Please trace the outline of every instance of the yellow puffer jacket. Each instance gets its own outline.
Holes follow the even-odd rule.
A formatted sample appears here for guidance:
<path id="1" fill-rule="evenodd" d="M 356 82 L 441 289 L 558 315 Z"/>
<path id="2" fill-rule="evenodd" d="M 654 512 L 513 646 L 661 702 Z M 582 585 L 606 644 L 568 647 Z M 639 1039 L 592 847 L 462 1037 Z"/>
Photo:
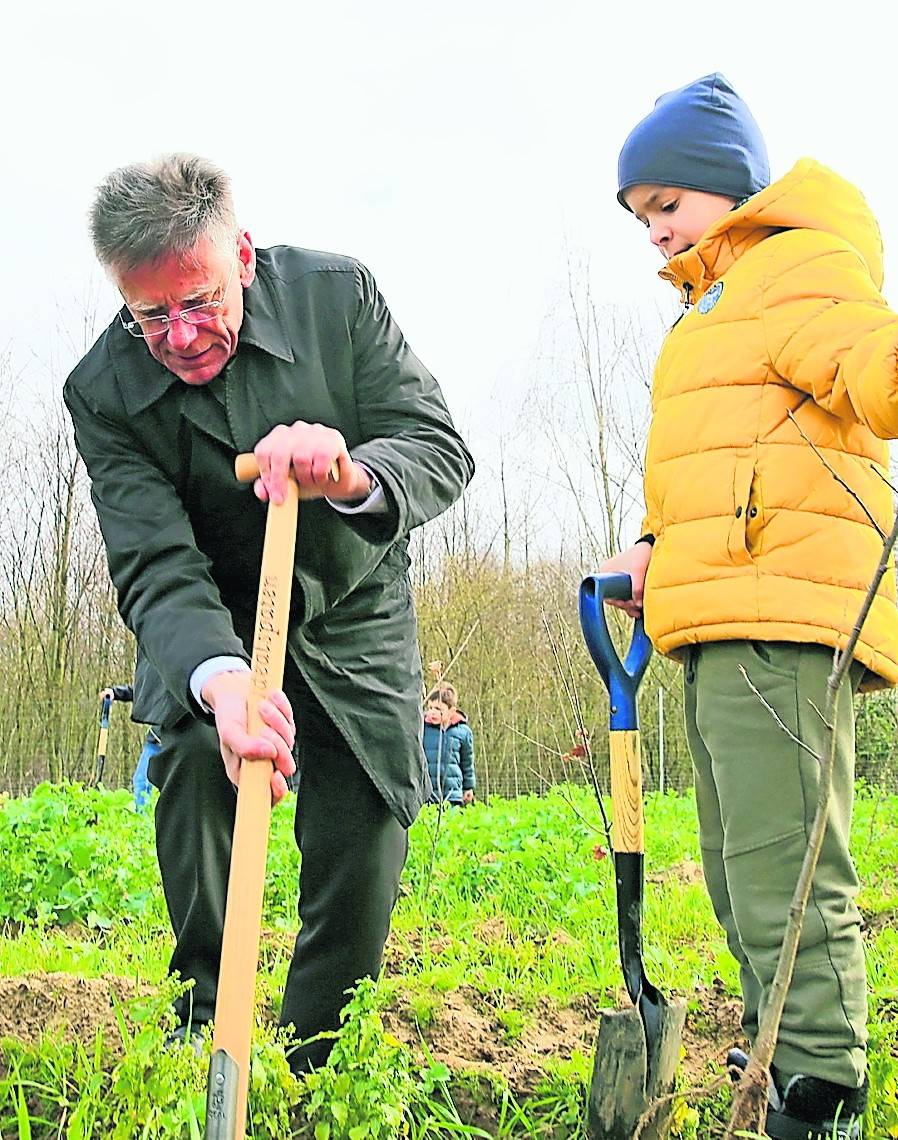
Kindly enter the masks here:
<path id="1" fill-rule="evenodd" d="M 689 643 L 745 639 L 844 644 L 856 620 L 893 518 L 886 439 L 898 436 L 898 317 L 882 299 L 882 248 L 878 226 L 859 190 L 820 164 L 805 158 L 787 175 L 714 224 L 691 249 L 673 258 L 662 272 L 694 305 L 666 337 L 654 374 L 652 419 L 646 461 L 646 532 L 656 536 L 646 586 L 645 614 L 648 633 L 660 652 L 672 655 Z M 864 688 L 898 683 L 898 624 L 894 570 L 888 571 L 863 628 L 856 656 L 868 667 Z"/>

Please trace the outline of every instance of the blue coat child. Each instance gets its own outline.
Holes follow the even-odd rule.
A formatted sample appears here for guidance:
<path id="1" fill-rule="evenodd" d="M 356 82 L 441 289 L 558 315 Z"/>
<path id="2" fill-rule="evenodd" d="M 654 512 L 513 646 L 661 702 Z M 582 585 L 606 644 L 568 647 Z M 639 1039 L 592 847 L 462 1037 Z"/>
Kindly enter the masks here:
<path id="1" fill-rule="evenodd" d="M 436 804 L 442 800 L 459 807 L 472 802 L 476 784 L 473 735 L 464 713 L 457 708 L 457 698 L 453 686 L 443 685 L 428 696 L 424 720 L 424 733 L 423 740 L 433 791 L 429 801 Z"/>

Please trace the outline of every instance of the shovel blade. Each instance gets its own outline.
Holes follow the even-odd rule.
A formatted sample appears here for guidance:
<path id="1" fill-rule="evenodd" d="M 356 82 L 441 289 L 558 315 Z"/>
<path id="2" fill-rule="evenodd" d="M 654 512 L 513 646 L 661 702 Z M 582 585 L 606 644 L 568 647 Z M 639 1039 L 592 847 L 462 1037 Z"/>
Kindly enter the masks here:
<path id="1" fill-rule="evenodd" d="M 673 1103 L 669 1101 L 656 1105 L 657 1100 L 672 1091 L 678 1060 L 686 1009 L 684 1001 L 678 999 L 658 1005 L 658 1036 L 650 1070 L 643 1020 L 636 1008 L 601 1011 L 588 1107 L 589 1134 L 592 1140 L 632 1140 L 642 1121 L 640 1140 L 661 1140 L 668 1135 Z"/>
<path id="2" fill-rule="evenodd" d="M 224 1049 L 218 1049 L 213 1053 L 210 1062 L 207 1091 L 207 1109 L 205 1134 L 205 1140 L 235 1140 L 238 1135 L 237 1108 L 239 1073 L 239 1066 L 232 1056 Z M 242 1126 L 238 1136 L 243 1137 Z"/>
<path id="3" fill-rule="evenodd" d="M 618 852 L 614 855 L 617 895 L 618 935 L 621 964 L 626 988 L 642 1019 L 647 1056 L 647 1083 L 651 1083 L 659 1062 L 659 1055 L 662 1047 L 667 1000 L 646 976 L 643 959 L 642 928 L 643 896 L 643 857 L 642 853 Z"/>

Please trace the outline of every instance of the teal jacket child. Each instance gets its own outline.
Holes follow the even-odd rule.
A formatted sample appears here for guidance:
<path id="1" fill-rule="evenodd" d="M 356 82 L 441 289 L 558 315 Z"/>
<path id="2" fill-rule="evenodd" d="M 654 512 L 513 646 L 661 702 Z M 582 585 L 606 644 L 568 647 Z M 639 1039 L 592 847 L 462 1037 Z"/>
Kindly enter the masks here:
<path id="1" fill-rule="evenodd" d="M 476 786 L 473 734 L 465 716 L 460 710 L 454 709 L 449 715 L 449 724 L 431 722 L 436 719 L 429 712 L 425 717 L 423 742 L 433 791 L 429 801 L 436 804 L 442 800 L 459 807 L 465 802 L 465 792 L 473 792 Z"/>

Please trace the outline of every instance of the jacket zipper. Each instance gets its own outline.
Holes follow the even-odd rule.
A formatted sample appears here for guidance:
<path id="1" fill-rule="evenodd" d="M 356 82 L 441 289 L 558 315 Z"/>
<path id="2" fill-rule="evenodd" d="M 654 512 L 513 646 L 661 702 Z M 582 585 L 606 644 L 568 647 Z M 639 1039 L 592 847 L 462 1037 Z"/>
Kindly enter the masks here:
<path id="1" fill-rule="evenodd" d="M 686 281 L 683 285 L 684 300 L 683 301 L 684 308 L 671 327 L 671 330 L 676 327 L 679 323 L 688 313 L 692 306 L 691 294 L 694 288 L 690 282 Z"/>

